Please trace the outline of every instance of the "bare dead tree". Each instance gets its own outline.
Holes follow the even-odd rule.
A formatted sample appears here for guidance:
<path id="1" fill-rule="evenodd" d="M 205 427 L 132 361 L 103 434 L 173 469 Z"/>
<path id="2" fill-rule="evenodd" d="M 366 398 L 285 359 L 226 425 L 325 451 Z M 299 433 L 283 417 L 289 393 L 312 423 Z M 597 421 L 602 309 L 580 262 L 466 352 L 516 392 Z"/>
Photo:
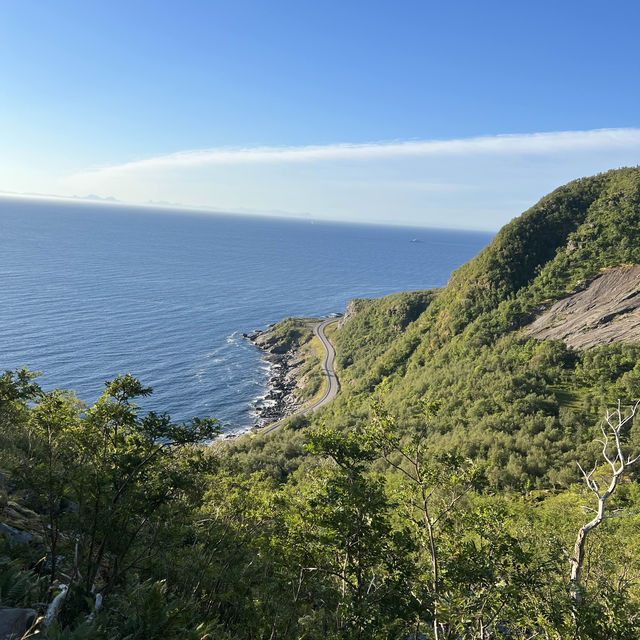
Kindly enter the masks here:
<path id="1" fill-rule="evenodd" d="M 620 400 L 618 400 L 618 408 L 612 412 L 608 411 L 601 427 L 603 438 L 595 441 L 602 444 L 602 456 L 611 469 L 611 478 L 606 489 L 602 491 L 599 482 L 593 477 L 598 466 L 597 462 L 591 471 L 587 472 L 578 464 L 587 487 L 595 495 L 597 502 L 596 515 L 591 521 L 582 526 L 578 533 L 574 548 L 573 556 L 569 558 L 570 566 L 570 596 L 578 606 L 582 601 L 582 571 L 586 540 L 589 533 L 605 519 L 620 515 L 618 510 L 614 510 L 609 515 L 605 515 L 605 502 L 612 495 L 625 471 L 640 459 L 640 455 L 633 457 L 623 452 L 622 433 L 623 429 L 634 417 L 640 405 L 640 400 L 634 404 L 628 415 L 624 415 Z"/>

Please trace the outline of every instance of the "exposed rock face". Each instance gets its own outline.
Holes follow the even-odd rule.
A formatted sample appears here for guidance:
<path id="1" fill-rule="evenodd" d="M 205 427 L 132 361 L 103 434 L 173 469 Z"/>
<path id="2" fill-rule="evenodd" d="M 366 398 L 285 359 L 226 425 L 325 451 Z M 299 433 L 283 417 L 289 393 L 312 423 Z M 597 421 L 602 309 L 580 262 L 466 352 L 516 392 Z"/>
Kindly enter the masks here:
<path id="1" fill-rule="evenodd" d="M 367 299 L 357 299 L 357 298 L 349 301 L 346 308 L 345 313 L 339 321 L 338 328 L 340 329 L 351 319 L 356 316 L 364 304 L 370 301 Z"/>
<path id="2" fill-rule="evenodd" d="M 640 340 L 640 264 L 627 267 L 618 267 L 606 270 L 591 281 L 586 287 L 559 301 L 527 327 L 526 334 L 538 339 L 560 339 L 570 346 L 580 350 L 617 341 L 628 342 Z"/>

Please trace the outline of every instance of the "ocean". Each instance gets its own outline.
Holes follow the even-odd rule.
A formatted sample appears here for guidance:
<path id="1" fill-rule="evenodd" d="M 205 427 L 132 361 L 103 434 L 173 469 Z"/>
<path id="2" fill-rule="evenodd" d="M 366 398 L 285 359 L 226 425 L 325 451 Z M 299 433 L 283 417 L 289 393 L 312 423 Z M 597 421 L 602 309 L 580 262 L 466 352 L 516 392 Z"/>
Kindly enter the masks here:
<path id="1" fill-rule="evenodd" d="M 154 389 L 153 395 L 139 403 L 142 409 L 166 412 L 177 420 L 208 416 L 218 417 L 227 433 L 242 430 L 254 425 L 254 404 L 264 394 L 269 371 L 259 352 L 241 336 L 290 316 L 322 316 L 343 311 L 350 298 L 378 297 L 395 292 L 444 286 L 453 270 L 478 253 L 492 239 L 489 233 L 383 226 L 342 224 L 305 220 L 196 213 L 188 211 L 35 199 L 1 198 L 0 203 L 0 280 L 3 292 L 0 307 L 0 370 L 23 367 L 42 372 L 39 382 L 44 389 L 73 389 L 79 397 L 90 404 L 98 397 L 105 382 L 120 373 L 132 373 Z"/>

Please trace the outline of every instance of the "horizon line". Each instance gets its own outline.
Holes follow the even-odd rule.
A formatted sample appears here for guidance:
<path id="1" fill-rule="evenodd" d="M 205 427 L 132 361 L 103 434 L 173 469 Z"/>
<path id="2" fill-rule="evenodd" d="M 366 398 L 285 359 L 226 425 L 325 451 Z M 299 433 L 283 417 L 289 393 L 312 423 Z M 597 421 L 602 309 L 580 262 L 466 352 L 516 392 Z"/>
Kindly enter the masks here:
<path id="1" fill-rule="evenodd" d="M 214 215 L 233 217 L 239 216 L 244 218 L 273 219 L 300 222 L 307 222 L 311 224 L 324 224 L 378 226 L 412 229 L 429 229 L 441 231 L 480 233 L 495 235 L 500 228 L 473 228 L 451 227 L 380 221 L 342 220 L 300 213 L 265 211 L 241 211 L 225 210 L 205 205 L 190 205 L 175 203 L 128 202 L 123 200 L 107 198 L 93 198 L 74 195 L 70 196 L 50 194 L 23 193 L 0 190 L 0 199 L 13 199 L 47 201 L 63 201 L 71 204 L 105 206 L 110 207 L 129 207 L 156 211 L 161 210 L 177 214 L 181 212 L 196 214 L 201 216 Z"/>

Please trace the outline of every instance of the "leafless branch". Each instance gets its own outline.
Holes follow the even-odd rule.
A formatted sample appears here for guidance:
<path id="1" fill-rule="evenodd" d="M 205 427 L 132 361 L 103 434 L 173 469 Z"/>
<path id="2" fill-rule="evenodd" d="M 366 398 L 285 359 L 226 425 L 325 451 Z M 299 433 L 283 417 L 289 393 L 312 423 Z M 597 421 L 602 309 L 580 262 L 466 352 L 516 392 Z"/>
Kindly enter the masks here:
<path id="1" fill-rule="evenodd" d="M 604 438 L 595 441 L 602 445 L 602 457 L 612 470 L 611 478 L 605 491 L 601 493 L 599 484 L 593 476 L 597 468 L 597 462 L 588 474 L 578 462 L 578 465 L 587 487 L 597 498 L 597 509 L 582 507 L 586 510 L 595 512 L 594 518 L 580 528 L 574 547 L 574 554 L 569 559 L 571 571 L 570 577 L 571 583 L 571 596 L 578 605 L 581 601 L 581 594 L 582 566 L 584 558 L 584 547 L 587 535 L 605 519 L 627 516 L 623 509 L 616 509 L 605 515 L 605 503 L 607 499 L 615 490 L 625 470 L 640 459 L 640 453 L 636 456 L 625 456 L 623 452 L 623 427 L 633 419 L 640 405 L 640 399 L 635 403 L 627 415 L 623 413 L 621 401 L 618 400 L 617 408 L 613 411 L 607 410 L 604 422 L 600 426 Z M 610 448 L 614 448 L 615 457 L 611 457 L 609 453 Z M 607 430 L 604 423 L 608 426 Z"/>

